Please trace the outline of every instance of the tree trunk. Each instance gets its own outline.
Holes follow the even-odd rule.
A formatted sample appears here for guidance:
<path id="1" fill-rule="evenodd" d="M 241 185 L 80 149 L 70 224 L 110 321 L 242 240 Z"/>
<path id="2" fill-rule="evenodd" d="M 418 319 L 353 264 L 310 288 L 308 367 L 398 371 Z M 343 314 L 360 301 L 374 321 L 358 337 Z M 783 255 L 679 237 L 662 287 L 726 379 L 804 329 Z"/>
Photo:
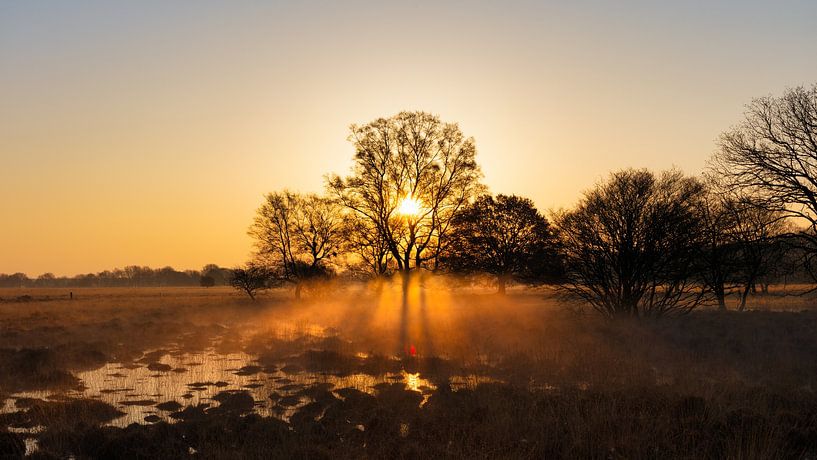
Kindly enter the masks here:
<path id="1" fill-rule="evenodd" d="M 739 311 L 745 311 L 746 301 L 751 289 L 751 284 L 747 284 L 742 291 L 740 296 L 740 300 L 738 308 Z"/>
<path id="2" fill-rule="evenodd" d="M 301 283 L 297 283 L 295 287 L 294 295 L 296 300 L 300 300 L 301 298 L 301 292 L 302 288 Z"/>
<path id="3" fill-rule="evenodd" d="M 498 293 L 501 295 L 505 295 L 506 293 L 507 275 L 503 274 L 499 275 L 497 279 L 498 283 Z"/>
<path id="4" fill-rule="evenodd" d="M 725 300 L 725 290 L 723 284 L 721 284 L 714 289 L 718 304 L 718 310 L 723 311 L 727 311 Z"/>

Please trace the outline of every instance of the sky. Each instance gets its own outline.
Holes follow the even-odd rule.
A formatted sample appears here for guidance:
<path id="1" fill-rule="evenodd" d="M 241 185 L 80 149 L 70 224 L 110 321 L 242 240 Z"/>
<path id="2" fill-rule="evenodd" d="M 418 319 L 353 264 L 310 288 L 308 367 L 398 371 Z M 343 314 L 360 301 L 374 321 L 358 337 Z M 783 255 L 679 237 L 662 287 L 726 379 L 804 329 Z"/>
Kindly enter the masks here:
<path id="1" fill-rule="evenodd" d="M 703 171 L 720 132 L 739 122 L 746 103 L 755 97 L 780 93 L 788 87 L 817 83 L 817 1 L 748 1 L 405 1 L 401 2 L 319 1 L 54 1 L 20 2 L 0 0 L 0 273 L 72 275 L 131 265 L 198 269 L 209 262 L 231 267 L 248 259 L 252 242 L 245 232 L 265 193 L 286 188 L 306 192 L 322 192 L 326 173 L 348 173 L 353 155 L 347 127 L 406 110 L 424 110 L 458 123 L 465 134 L 475 138 L 485 182 L 492 192 L 528 196 L 543 210 L 573 206 L 583 192 L 617 168 L 644 167 L 656 170 L 677 167 L 691 175 Z"/>

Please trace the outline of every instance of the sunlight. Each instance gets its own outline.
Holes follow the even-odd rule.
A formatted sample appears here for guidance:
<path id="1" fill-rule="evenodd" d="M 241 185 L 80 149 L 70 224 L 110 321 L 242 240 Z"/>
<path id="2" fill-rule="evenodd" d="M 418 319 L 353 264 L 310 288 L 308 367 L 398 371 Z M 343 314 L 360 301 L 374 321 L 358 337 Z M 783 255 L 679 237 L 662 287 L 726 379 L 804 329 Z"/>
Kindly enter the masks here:
<path id="1" fill-rule="evenodd" d="M 405 216 L 416 217 L 420 216 L 422 211 L 422 207 L 420 201 L 410 196 L 408 196 L 401 201 L 398 207 L 398 213 Z"/>

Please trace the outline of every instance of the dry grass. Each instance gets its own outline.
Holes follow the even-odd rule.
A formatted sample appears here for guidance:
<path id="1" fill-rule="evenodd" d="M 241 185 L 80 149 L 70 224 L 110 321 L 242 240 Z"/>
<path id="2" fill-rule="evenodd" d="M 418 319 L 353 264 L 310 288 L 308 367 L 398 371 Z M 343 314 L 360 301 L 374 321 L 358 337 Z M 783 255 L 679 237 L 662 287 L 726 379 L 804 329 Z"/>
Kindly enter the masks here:
<path id="1" fill-rule="evenodd" d="M 434 382 L 438 390 L 420 407 L 421 396 L 398 384 L 380 386 L 370 394 L 349 390 L 306 389 L 313 402 L 298 410 L 289 423 L 240 412 L 199 410 L 197 417 L 176 423 L 120 428 L 98 427 L 110 409 L 76 401 L 32 402 L 24 414 L 2 420 L 7 425 L 34 420 L 47 426 L 38 438 L 44 454 L 113 458 L 187 457 L 192 449 L 207 458 L 473 458 L 813 458 L 817 453 L 817 340 L 817 313 L 811 309 L 814 297 L 786 297 L 777 289 L 772 295 L 752 298 L 749 313 L 702 311 L 680 318 L 651 321 L 608 321 L 567 308 L 549 290 L 512 292 L 507 298 L 472 290 L 453 290 L 428 280 L 424 289 L 413 287 L 404 306 L 399 290 L 391 285 L 371 288 L 332 286 L 311 290 L 306 300 L 294 303 L 287 291 L 272 291 L 253 304 L 229 289 L 215 288 L 74 289 L 75 301 L 63 300 L 64 289 L 0 290 L 0 299 L 32 296 L 32 300 L 0 302 L 0 389 L 2 393 L 77 385 L 72 373 L 111 361 L 134 362 L 147 350 L 174 345 L 190 352 L 214 345 L 222 351 L 241 350 L 259 355 L 261 363 L 293 366 L 310 372 L 379 373 L 404 368 Z M 454 375 L 472 375 L 478 385 L 452 392 L 451 380 Z"/>

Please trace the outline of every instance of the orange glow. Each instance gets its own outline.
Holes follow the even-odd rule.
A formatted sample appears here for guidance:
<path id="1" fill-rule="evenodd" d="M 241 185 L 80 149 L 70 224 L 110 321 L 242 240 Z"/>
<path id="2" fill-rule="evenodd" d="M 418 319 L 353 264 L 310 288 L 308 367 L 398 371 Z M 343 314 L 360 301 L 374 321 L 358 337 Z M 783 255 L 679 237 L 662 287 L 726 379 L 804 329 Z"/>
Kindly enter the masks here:
<path id="1" fill-rule="evenodd" d="M 523 2 L 511 9 L 496 2 L 414 4 L 390 2 L 353 7 L 336 2 L 222 2 L 191 10 L 169 1 L 150 5 L 140 2 L 40 5 L 36 2 L 15 2 L 0 13 L 0 198 L 0 273 L 75 275 L 134 264 L 197 269 L 208 263 L 230 266 L 245 262 L 253 244 L 245 232 L 264 193 L 284 189 L 322 193 L 325 174 L 348 174 L 355 152 L 347 137 L 350 123 L 362 124 L 406 110 L 424 110 L 458 124 L 466 136 L 474 136 L 485 183 L 492 192 L 530 196 L 541 210 L 572 206 L 581 192 L 612 170 L 632 166 L 659 170 L 677 166 L 690 175 L 700 171 L 711 154 L 717 134 L 739 119 L 742 106 L 753 97 L 809 81 L 817 72 L 817 61 L 795 52 L 775 52 L 775 41 L 747 26 L 724 32 L 722 24 L 751 24 L 752 20 L 720 21 L 691 2 L 647 2 L 621 18 L 615 2 L 603 9 L 578 2 Z M 768 33 L 788 43 L 815 43 L 809 8 L 777 8 L 769 1 L 760 17 L 777 17 L 780 28 Z M 350 51 L 378 58 L 364 65 L 346 56 Z M 413 29 L 420 25 L 421 34 L 394 34 L 393 30 Z M 757 59 L 780 64 L 757 69 Z"/>

